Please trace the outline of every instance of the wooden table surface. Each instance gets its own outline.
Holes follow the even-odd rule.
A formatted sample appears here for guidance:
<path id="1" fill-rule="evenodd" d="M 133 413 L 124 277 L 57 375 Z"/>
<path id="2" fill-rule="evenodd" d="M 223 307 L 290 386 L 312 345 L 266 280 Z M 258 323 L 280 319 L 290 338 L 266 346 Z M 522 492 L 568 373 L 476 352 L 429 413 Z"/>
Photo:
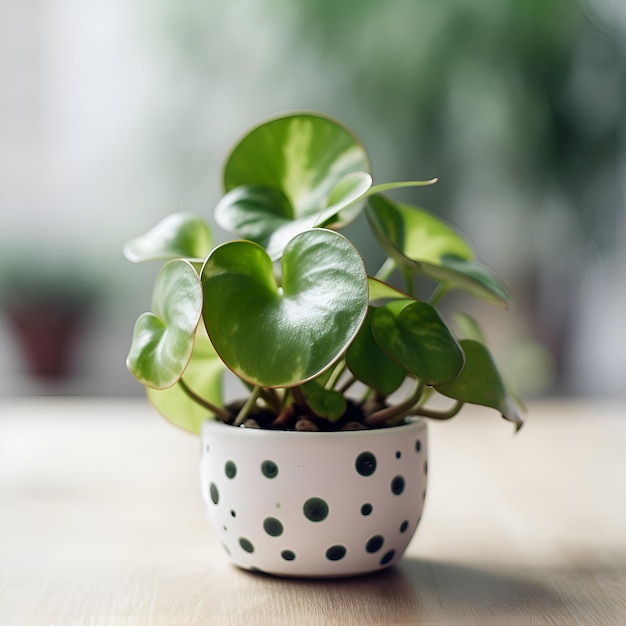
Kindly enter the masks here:
<path id="1" fill-rule="evenodd" d="M 621 401 L 544 401 L 531 404 L 526 425 L 518 435 L 493 410 L 466 410 L 452 422 L 430 424 L 429 488 L 423 520 L 405 558 L 396 567 L 379 574 L 344 580 L 296 580 L 246 573 L 230 565 L 206 523 L 198 485 L 199 440 L 162 421 L 143 400 L 43 398 L 0 399 L 0 625 L 63 624 L 408 624 L 431 623 L 494 624 L 626 624 L 626 409 Z"/>

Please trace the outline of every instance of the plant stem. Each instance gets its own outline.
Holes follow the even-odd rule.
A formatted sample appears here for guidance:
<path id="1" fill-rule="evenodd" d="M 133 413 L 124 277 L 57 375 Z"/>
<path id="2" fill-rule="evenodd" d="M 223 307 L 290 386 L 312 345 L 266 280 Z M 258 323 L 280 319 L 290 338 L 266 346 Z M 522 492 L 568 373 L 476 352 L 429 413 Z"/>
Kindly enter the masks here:
<path id="1" fill-rule="evenodd" d="M 397 405 L 383 408 L 372 413 L 364 420 L 367 425 L 372 426 L 378 426 L 396 418 L 407 414 L 414 410 L 422 396 L 424 389 L 424 384 L 418 381 L 414 392 L 403 402 Z"/>
<path id="2" fill-rule="evenodd" d="M 390 258 L 387 258 L 379 269 L 375 275 L 375 278 L 382 281 L 386 281 L 390 276 L 396 268 L 396 264 L 394 260 Z"/>
<path id="3" fill-rule="evenodd" d="M 227 410 L 208 401 L 195 393 L 185 382 L 181 377 L 178 382 L 181 388 L 188 397 L 192 400 L 216 415 L 224 422 L 230 422 L 232 416 Z"/>
<path id="4" fill-rule="evenodd" d="M 294 399 L 295 404 L 302 414 L 310 416 L 314 414 L 306 401 L 306 399 L 302 390 L 299 386 L 291 388 Z"/>
<path id="5" fill-rule="evenodd" d="M 402 271 L 402 275 L 405 285 L 405 289 L 407 293 L 411 296 L 415 295 L 414 294 L 413 276 L 411 272 L 403 266 Z"/>
<path id="6" fill-rule="evenodd" d="M 261 396 L 262 388 L 258 386 L 254 387 L 250 395 L 243 406 L 242 406 L 233 423 L 236 426 L 240 426 L 244 421 L 260 395 Z"/>
<path id="7" fill-rule="evenodd" d="M 424 408 L 420 408 L 415 411 L 416 415 L 439 420 L 446 420 L 450 419 L 458 414 L 464 404 L 462 401 L 457 401 L 451 408 L 446 411 L 440 411 L 432 410 Z"/>
<path id="8" fill-rule="evenodd" d="M 261 396 L 265 401 L 270 408 L 277 414 L 281 411 L 282 407 L 282 403 L 281 399 L 275 389 L 271 388 L 261 388 Z"/>
<path id="9" fill-rule="evenodd" d="M 447 292 L 449 288 L 448 284 L 439 283 L 433 292 L 429 300 L 429 304 L 434 307 Z"/>
<path id="10" fill-rule="evenodd" d="M 347 367 L 346 361 L 344 360 L 338 364 L 330 376 L 325 386 L 325 389 L 332 390 L 338 382 Z"/>

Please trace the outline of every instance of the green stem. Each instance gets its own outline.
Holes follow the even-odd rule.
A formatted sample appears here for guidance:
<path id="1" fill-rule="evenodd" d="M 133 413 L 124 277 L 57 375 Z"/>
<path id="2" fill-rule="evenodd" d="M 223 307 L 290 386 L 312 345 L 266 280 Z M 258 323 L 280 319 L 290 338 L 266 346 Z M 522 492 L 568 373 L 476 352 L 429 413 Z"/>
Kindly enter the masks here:
<path id="1" fill-rule="evenodd" d="M 378 426 L 390 421 L 395 418 L 399 418 L 414 411 L 422 396 L 424 391 L 424 384 L 418 381 L 414 391 L 406 400 L 399 404 L 378 410 L 372 413 L 364 420 L 367 425 L 372 426 Z"/>
<path id="2" fill-rule="evenodd" d="M 338 364 L 330 376 L 325 386 L 325 389 L 332 390 L 338 382 L 347 367 L 346 361 L 344 360 Z"/>
<path id="3" fill-rule="evenodd" d="M 275 389 L 271 388 L 261 388 L 261 396 L 269 407 L 277 414 L 282 410 L 282 403 L 281 399 Z"/>
<path id="4" fill-rule="evenodd" d="M 465 403 L 461 401 L 457 401 L 451 408 L 446 411 L 440 411 L 432 410 L 425 408 L 420 408 L 415 411 L 415 414 L 421 416 L 433 419 L 442 420 L 447 420 L 457 415 Z"/>
<path id="5" fill-rule="evenodd" d="M 230 422 L 232 416 L 227 410 L 208 401 L 195 393 L 185 382 L 181 377 L 178 382 L 181 388 L 188 397 L 192 400 L 216 415 L 224 422 Z"/>
<path id="6" fill-rule="evenodd" d="M 402 272 L 402 276 L 404 281 L 406 291 L 410 296 L 414 296 L 413 276 L 411 272 L 407 269 L 403 268 Z"/>
<path id="7" fill-rule="evenodd" d="M 446 294 L 449 289 L 449 285 L 444 283 L 439 283 L 433 292 L 429 300 L 429 304 L 433 307 L 437 305 L 441 298 Z"/>
<path id="8" fill-rule="evenodd" d="M 387 258 L 375 275 L 375 278 L 382 281 L 386 281 L 390 276 L 396 268 L 396 264 L 394 260 L 390 258 Z"/>
<path id="9" fill-rule="evenodd" d="M 244 404 L 241 408 L 234 421 L 232 425 L 239 426 L 244 422 L 248 415 L 250 411 L 255 404 L 262 391 L 262 387 L 254 387 L 250 395 Z"/>

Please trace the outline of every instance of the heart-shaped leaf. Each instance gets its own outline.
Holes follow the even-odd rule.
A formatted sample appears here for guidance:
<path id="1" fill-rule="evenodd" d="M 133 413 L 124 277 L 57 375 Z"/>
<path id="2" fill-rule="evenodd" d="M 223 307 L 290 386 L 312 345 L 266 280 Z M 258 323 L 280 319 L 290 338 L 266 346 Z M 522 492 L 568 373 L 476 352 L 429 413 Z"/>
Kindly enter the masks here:
<path id="1" fill-rule="evenodd" d="M 168 389 L 159 390 L 151 388 L 146 389 L 149 400 L 161 415 L 176 425 L 195 434 L 199 434 L 203 422 L 212 415 L 209 410 L 192 399 L 184 389 L 181 381 L 198 396 L 215 405 L 222 406 L 222 381 L 225 367 L 219 358 L 208 338 L 203 324 L 199 324 L 197 328 L 195 342 L 192 355 L 183 375 L 182 379 Z"/>
<path id="2" fill-rule="evenodd" d="M 515 400 L 508 392 L 491 354 L 485 345 L 473 339 L 465 339 L 460 341 L 466 360 L 463 370 L 457 378 L 446 384 L 435 386 L 438 392 L 448 397 L 464 402 L 490 407 L 500 411 L 504 418 L 515 423 L 518 430 L 523 423 L 516 406 Z"/>
<path id="3" fill-rule="evenodd" d="M 153 294 L 152 312 L 141 315 L 136 323 L 130 348 L 127 358 L 127 367 L 136 378 L 145 386 L 161 389 L 169 388 L 178 381 L 189 361 L 193 349 L 195 332 L 202 312 L 202 287 L 197 273 L 191 264 L 184 260 L 172 260 L 163 266 L 156 278 Z"/>
<path id="4" fill-rule="evenodd" d="M 399 266 L 413 272 L 420 273 L 449 286 L 464 289 L 478 298 L 494 304 L 507 306 L 511 301 L 509 294 L 499 279 L 487 268 L 474 260 L 474 254 L 472 248 L 462 236 L 451 227 L 435 216 L 423 209 L 406 204 L 396 203 L 381 195 L 372 195 L 369 200 L 366 212 L 371 228 L 387 252 Z"/>
<path id="5" fill-rule="evenodd" d="M 358 380 L 375 389 L 384 396 L 390 395 L 401 385 L 406 375 L 405 369 L 383 352 L 374 338 L 371 325 L 375 309 L 370 308 L 364 324 L 346 352 L 346 360 L 349 370 Z"/>
<path id="6" fill-rule="evenodd" d="M 295 113 L 270 120 L 251 130 L 235 147 L 226 161 L 224 172 L 224 189 L 228 191 L 242 185 L 261 185 L 283 191 L 294 210 L 294 218 L 319 213 L 328 206 L 328 198 L 332 190 L 343 177 L 352 172 L 369 171 L 369 163 L 363 147 L 347 129 L 337 122 L 325 116 L 307 113 Z"/>
<path id="7" fill-rule="evenodd" d="M 450 381 L 460 373 L 464 363 L 464 357 L 461 348 L 436 310 L 425 302 L 409 301 L 394 301 L 375 310 L 372 325 L 373 334 L 377 342 L 388 355 L 405 369 L 413 374 L 425 384 L 431 386 Z"/>
<path id="8" fill-rule="evenodd" d="M 291 387 L 313 378 L 331 365 L 342 355 L 356 334 L 366 314 L 368 297 L 367 278 L 363 262 L 356 248 L 342 235 L 325 229 L 313 229 L 295 236 L 285 249 L 282 259 L 282 286 L 277 285 L 271 260 L 263 248 L 253 242 L 236 241 L 218 246 L 208 258 L 201 274 L 205 298 L 203 316 L 208 335 L 221 358 L 237 375 L 253 384 L 268 387 Z"/>
<path id="9" fill-rule="evenodd" d="M 307 401 L 312 410 L 319 416 L 325 418 L 331 422 L 335 422 L 344 415 L 347 407 L 347 401 L 343 394 L 337 391 L 331 390 L 320 389 L 315 391 L 308 396 Z"/>
<path id="10" fill-rule="evenodd" d="M 209 253 L 212 247 L 212 234 L 210 228 L 206 222 L 193 214 L 180 212 L 172 214 L 162 220 L 146 233 L 128 242 L 123 249 L 125 257 L 132 262 L 139 262 L 162 259 L 184 258 L 193 261 L 203 261 Z"/>

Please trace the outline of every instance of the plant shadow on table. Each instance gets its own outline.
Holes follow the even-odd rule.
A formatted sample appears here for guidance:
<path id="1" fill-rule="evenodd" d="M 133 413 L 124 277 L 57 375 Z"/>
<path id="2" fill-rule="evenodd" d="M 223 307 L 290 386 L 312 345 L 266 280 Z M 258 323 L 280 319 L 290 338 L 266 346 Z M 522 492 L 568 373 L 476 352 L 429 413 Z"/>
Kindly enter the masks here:
<path id="1" fill-rule="evenodd" d="M 566 608 L 586 604 L 585 595 L 572 573 L 566 593 L 557 591 L 549 584 L 550 572 L 543 570 L 504 570 L 489 566 L 479 566 L 415 559 L 405 557 L 396 566 L 381 572 L 363 576 L 343 579 L 281 579 L 259 574 L 249 576 L 261 576 L 265 585 L 276 586 L 276 591 L 289 588 L 303 594 L 323 594 L 329 610 L 335 605 L 339 611 L 347 610 L 373 618 L 389 615 L 406 615 L 435 614 L 462 615 L 469 611 L 474 615 L 520 615 L 525 614 L 546 615 L 562 613 Z"/>

